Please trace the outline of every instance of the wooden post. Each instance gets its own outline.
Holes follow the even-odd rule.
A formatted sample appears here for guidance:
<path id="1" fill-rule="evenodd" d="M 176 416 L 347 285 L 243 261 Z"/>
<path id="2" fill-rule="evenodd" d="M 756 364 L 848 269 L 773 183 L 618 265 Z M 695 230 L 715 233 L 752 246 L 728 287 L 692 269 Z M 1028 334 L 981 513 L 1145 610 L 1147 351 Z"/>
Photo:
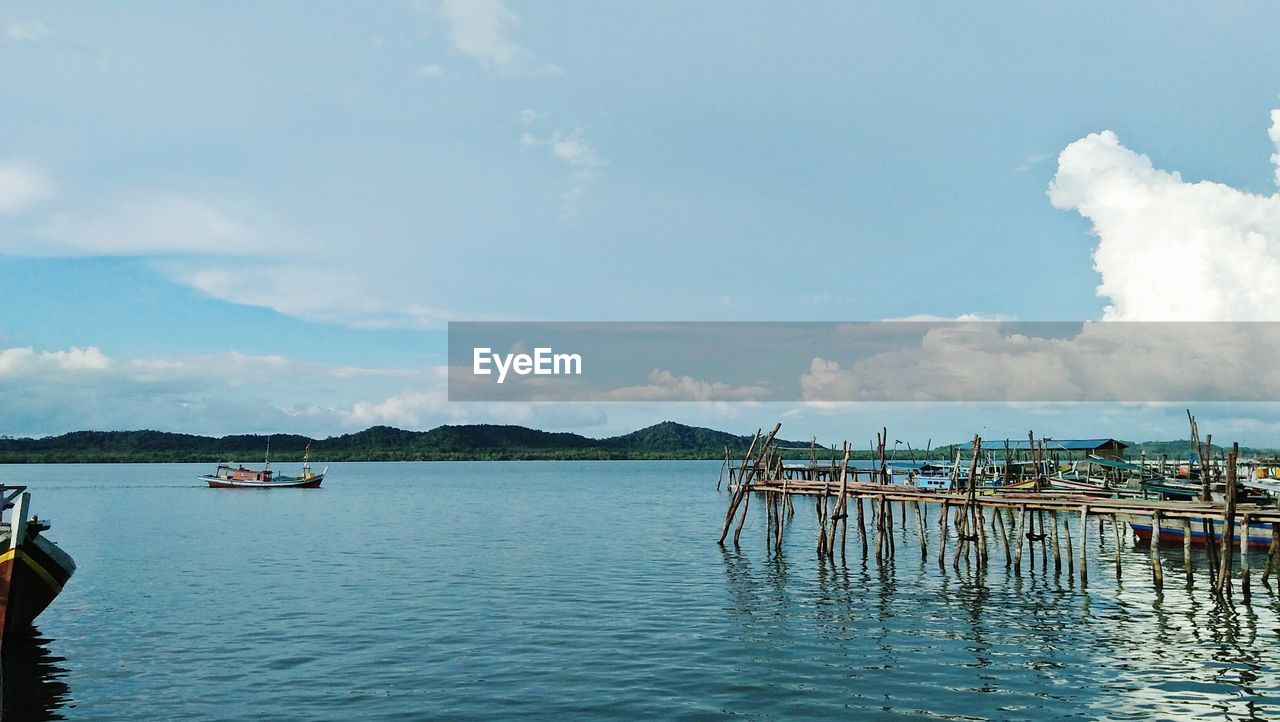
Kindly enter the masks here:
<path id="1" fill-rule="evenodd" d="M 1232 451 L 1228 458 L 1228 463 L 1226 471 L 1226 504 L 1224 510 L 1224 526 L 1222 534 L 1223 541 L 1221 562 L 1215 592 L 1221 594 L 1228 589 L 1232 568 L 1233 539 L 1235 531 L 1236 481 L 1236 461 L 1238 457 L 1238 443 L 1234 443 Z"/>
<path id="2" fill-rule="evenodd" d="M 1052 526 L 1051 537 L 1051 542 L 1055 565 L 1055 574 L 1060 573 L 1062 565 L 1061 554 L 1059 545 L 1058 522 L 1059 521 L 1057 511 L 1054 510 L 1050 512 L 1050 518 Z"/>
<path id="3" fill-rule="evenodd" d="M 729 449 L 726 444 L 724 447 L 724 461 L 720 470 L 718 477 L 716 490 L 720 491 L 726 469 L 728 469 L 730 457 L 729 456 Z"/>
<path id="4" fill-rule="evenodd" d="M 773 494 L 769 491 L 763 491 L 766 517 L 764 528 L 764 532 L 766 543 L 766 548 L 772 539 L 773 533 Z"/>
<path id="5" fill-rule="evenodd" d="M 1120 523 L 1118 515 L 1113 513 L 1111 517 L 1113 533 L 1115 545 L 1115 565 L 1117 581 L 1122 577 L 1122 566 L 1121 562 L 1122 558 L 1121 551 L 1122 538 L 1120 530 Z"/>
<path id="6" fill-rule="evenodd" d="M 985 564 L 988 559 L 988 554 L 986 534 L 985 516 L 983 508 L 978 504 L 976 507 L 976 513 L 978 517 L 977 529 L 978 539 L 978 554 L 979 562 Z"/>
<path id="7" fill-rule="evenodd" d="M 1070 532 L 1069 523 L 1070 519 L 1069 515 L 1063 515 L 1062 522 L 1063 534 L 1065 545 L 1065 554 L 1067 562 L 1069 579 L 1074 577 L 1074 554 L 1072 540 Z M 1058 525 L 1055 520 L 1055 527 Z"/>
<path id="8" fill-rule="evenodd" d="M 1267 555 L 1267 560 L 1264 566 L 1262 576 L 1262 583 L 1266 584 L 1271 573 L 1277 562 L 1277 551 L 1280 550 L 1280 523 L 1271 522 L 1271 540 Z"/>
<path id="9" fill-rule="evenodd" d="M 1012 557 L 1007 530 L 1004 520 L 1004 510 L 996 507 L 993 511 L 994 520 L 998 528 L 998 532 L 1004 549 L 1005 567 L 1007 569 L 1012 565 Z"/>
<path id="10" fill-rule="evenodd" d="M 861 543 L 862 554 L 865 560 L 868 554 L 868 545 L 867 532 L 864 519 L 864 512 L 863 508 L 862 497 L 855 495 L 855 499 L 857 506 L 857 521 Z"/>
<path id="11" fill-rule="evenodd" d="M 742 511 L 735 529 L 733 539 L 735 547 L 739 545 L 740 537 L 745 521 L 748 512 L 751 495 L 749 487 L 744 487 L 748 489 L 744 498 L 742 506 Z"/>
<path id="12" fill-rule="evenodd" d="M 1160 558 L 1158 551 L 1159 545 L 1160 512 L 1157 508 L 1153 513 L 1152 518 L 1152 533 L 1150 537 L 1150 541 L 1149 548 L 1153 574 L 1153 582 L 1156 589 L 1159 590 L 1163 588 L 1163 571 Z"/>
<path id="13" fill-rule="evenodd" d="M 817 550 L 820 555 L 825 555 L 826 551 L 826 516 L 825 512 L 826 502 L 826 497 L 825 492 L 816 496 L 816 501 L 815 508 L 817 519 L 818 532 L 817 543 Z"/>
<path id="14" fill-rule="evenodd" d="M 1193 532 L 1191 522 L 1189 518 L 1182 518 L 1184 564 L 1188 585 L 1193 585 L 1192 544 L 1192 536 Z"/>
<path id="15" fill-rule="evenodd" d="M 1044 529 L 1044 510 L 1037 510 L 1035 515 L 1038 522 L 1038 530 L 1037 535 L 1039 538 L 1041 546 L 1041 559 L 1042 569 L 1047 571 L 1047 545 L 1045 541 L 1046 537 Z M 1034 558 L 1032 565 L 1034 569 Z"/>
<path id="16" fill-rule="evenodd" d="M 1250 515 L 1244 514 L 1241 522 L 1240 543 L 1241 585 L 1242 600 L 1247 603 L 1251 602 L 1250 577 L 1251 571 L 1249 561 L 1248 549 L 1250 528 Z"/>
<path id="17" fill-rule="evenodd" d="M 953 567 L 958 568 L 958 563 L 961 556 L 968 549 L 966 540 L 968 529 L 968 522 L 969 518 L 967 505 L 957 509 L 956 530 L 958 539 L 955 551 L 953 555 L 952 562 Z"/>
<path id="18" fill-rule="evenodd" d="M 942 503 L 940 523 L 941 527 L 938 562 L 940 566 L 945 566 L 945 557 L 948 538 L 949 500 L 944 499 Z"/>
<path id="19" fill-rule="evenodd" d="M 785 491 L 779 496 L 775 518 L 776 522 L 775 535 L 775 550 L 780 553 L 783 545 L 785 501 L 789 496 Z"/>
<path id="20" fill-rule="evenodd" d="M 1081 506 L 1080 525 L 1081 538 L 1080 541 L 1080 556 L 1079 560 L 1080 572 L 1080 580 L 1082 588 L 1087 586 L 1087 525 L 1089 509 L 1087 505 Z"/>
<path id="21" fill-rule="evenodd" d="M 732 491 L 722 531 L 718 539 L 718 544 L 723 544 L 728 533 L 738 506 L 742 501 L 746 491 L 745 487 L 748 480 L 748 472 L 747 465 L 751 458 L 763 430 L 759 428 L 748 450 L 738 474 L 737 488 L 733 490 L 733 477 L 732 470 L 730 470 L 730 486 Z M 770 441 L 780 428 L 780 423 L 775 426 L 774 430 L 769 436 Z"/>
<path id="22" fill-rule="evenodd" d="M 837 527 L 842 519 L 847 518 L 846 507 L 847 479 L 851 448 L 846 440 L 843 449 L 843 459 L 841 468 L 839 494 L 832 517 L 828 543 L 828 555 L 834 558 L 834 551 Z"/>
<path id="23" fill-rule="evenodd" d="M 1025 539 L 1026 535 L 1026 527 L 1027 509 L 1025 505 L 1021 505 L 1019 518 L 1017 526 L 1015 530 L 1017 543 L 1014 561 L 1014 568 L 1015 574 L 1020 574 L 1022 556 L 1023 552 L 1024 541 L 1030 541 Z"/>
<path id="24" fill-rule="evenodd" d="M 917 500 L 914 504 L 917 522 L 918 538 L 922 561 L 927 561 L 927 551 L 925 531 L 925 521 L 921 506 L 921 502 Z"/>

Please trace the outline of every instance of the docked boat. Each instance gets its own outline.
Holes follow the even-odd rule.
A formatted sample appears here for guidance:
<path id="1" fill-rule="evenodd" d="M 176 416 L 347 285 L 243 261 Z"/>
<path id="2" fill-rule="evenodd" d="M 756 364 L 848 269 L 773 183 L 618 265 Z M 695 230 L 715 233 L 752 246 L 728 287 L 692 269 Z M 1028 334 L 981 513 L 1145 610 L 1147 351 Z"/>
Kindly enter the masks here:
<path id="1" fill-rule="evenodd" d="M 1046 483 L 1047 487 L 1053 490 L 1106 498 L 1130 498 L 1142 496 L 1142 482 L 1146 480 L 1140 466 L 1117 459 L 1088 455 L 1083 459 L 1073 462 L 1067 470 L 1047 478 Z"/>
<path id="2" fill-rule="evenodd" d="M 1268 548 L 1272 540 L 1271 523 L 1254 523 L 1249 526 L 1248 535 L 1248 547 L 1253 548 Z M 1152 532 L 1151 518 L 1134 516 L 1129 519 L 1132 530 L 1141 542 L 1149 543 Z M 1180 522 L 1176 525 L 1162 523 L 1160 527 L 1160 542 L 1183 544 L 1184 530 Z M 1205 545 L 1204 518 L 1192 518 L 1191 523 L 1191 542 L 1195 545 Z M 1225 535 L 1225 521 L 1219 517 L 1208 520 L 1212 523 L 1212 533 L 1215 541 L 1221 541 Z M 1232 543 L 1238 545 L 1243 526 L 1237 521 L 1231 535 Z"/>
<path id="3" fill-rule="evenodd" d="M 277 475 L 270 467 L 268 441 L 268 453 L 262 469 L 249 469 L 241 465 L 234 467 L 221 463 L 212 475 L 199 475 L 199 479 L 206 482 L 211 488 L 316 488 L 320 486 L 329 468 L 317 474 L 312 472 L 309 462 L 309 444 L 304 453 L 304 460 L 300 476 Z"/>
<path id="4" fill-rule="evenodd" d="M 29 634 L 33 620 L 57 597 L 77 567 L 71 557 L 43 535 L 51 525 L 35 517 L 28 518 L 30 507 L 30 494 L 24 486 L 0 486 L 0 496 L 3 500 L 3 509 L 9 513 L 6 521 L 0 516 L 0 632 L 0 647 L 15 635 Z"/>

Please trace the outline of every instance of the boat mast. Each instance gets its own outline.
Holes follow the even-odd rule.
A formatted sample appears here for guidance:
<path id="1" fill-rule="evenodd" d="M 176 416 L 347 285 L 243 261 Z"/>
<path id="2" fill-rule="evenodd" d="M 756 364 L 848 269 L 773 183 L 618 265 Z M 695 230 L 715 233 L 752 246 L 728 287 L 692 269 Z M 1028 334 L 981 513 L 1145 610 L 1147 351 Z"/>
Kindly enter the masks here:
<path id="1" fill-rule="evenodd" d="M 270 442 L 271 437 L 268 436 L 266 447 L 266 455 L 264 463 L 264 471 L 270 468 L 269 462 Z"/>

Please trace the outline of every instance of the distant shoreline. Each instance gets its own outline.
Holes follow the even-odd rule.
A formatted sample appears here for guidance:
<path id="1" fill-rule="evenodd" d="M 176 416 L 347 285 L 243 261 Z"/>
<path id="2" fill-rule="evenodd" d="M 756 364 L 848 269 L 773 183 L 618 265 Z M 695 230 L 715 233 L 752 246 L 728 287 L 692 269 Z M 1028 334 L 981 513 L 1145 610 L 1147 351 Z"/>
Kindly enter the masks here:
<path id="1" fill-rule="evenodd" d="M 308 452 L 313 463 L 423 461 L 523 461 L 706 460 L 743 459 L 755 435 L 740 435 L 667 421 L 619 436 L 597 439 L 571 433 L 545 431 L 512 425 L 448 425 L 422 432 L 377 426 L 355 433 L 319 439 L 298 435 L 237 435 L 214 437 L 158 431 L 79 431 L 46 438 L 0 438 L 0 464 L 123 463 L 236 463 L 259 465 L 266 455 L 269 442 L 272 463 L 299 463 Z M 1161 441 L 1129 445 L 1128 457 L 1187 459 L 1188 441 Z M 777 441 L 779 452 L 787 460 L 833 459 L 836 451 L 815 441 Z M 925 449 L 900 446 L 889 455 L 895 461 L 952 459 L 954 445 Z M 1242 455 L 1276 458 L 1277 450 L 1241 448 Z M 878 458 L 870 449 L 853 451 L 853 460 Z M 960 444 L 963 455 L 968 444 Z"/>

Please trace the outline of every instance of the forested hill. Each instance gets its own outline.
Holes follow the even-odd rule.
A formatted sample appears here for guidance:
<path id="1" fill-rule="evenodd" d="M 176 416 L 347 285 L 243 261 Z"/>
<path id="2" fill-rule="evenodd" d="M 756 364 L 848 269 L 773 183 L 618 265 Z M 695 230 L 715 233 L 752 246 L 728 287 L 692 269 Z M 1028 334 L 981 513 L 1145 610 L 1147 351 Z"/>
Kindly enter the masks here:
<path id="1" fill-rule="evenodd" d="M 583 459 L 722 459 L 725 447 L 741 457 L 753 438 L 668 421 L 620 436 L 596 439 L 570 433 L 555 433 L 511 425 L 446 425 L 427 431 L 410 431 L 379 425 L 353 434 L 317 439 L 296 435 L 271 435 L 270 442 L 272 461 L 299 461 L 307 444 L 311 443 L 311 459 L 316 462 L 339 461 Z M 230 462 L 259 464 L 264 457 L 269 437 L 262 435 L 240 435 L 213 437 L 145 430 L 104 432 L 82 431 L 44 438 L 0 438 L 0 463 L 127 462 Z M 809 442 L 780 442 L 780 446 L 801 449 L 807 458 Z"/>

